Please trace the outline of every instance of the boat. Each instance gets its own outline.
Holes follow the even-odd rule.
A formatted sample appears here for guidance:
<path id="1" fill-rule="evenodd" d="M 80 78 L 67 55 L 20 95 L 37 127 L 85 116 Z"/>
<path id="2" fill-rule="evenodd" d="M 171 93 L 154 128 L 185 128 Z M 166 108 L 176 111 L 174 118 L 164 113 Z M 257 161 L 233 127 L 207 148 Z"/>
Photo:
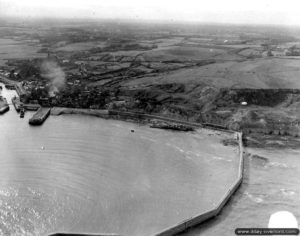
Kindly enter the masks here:
<path id="1" fill-rule="evenodd" d="M 25 114 L 25 109 L 23 107 L 20 111 L 20 118 L 24 118 Z"/>

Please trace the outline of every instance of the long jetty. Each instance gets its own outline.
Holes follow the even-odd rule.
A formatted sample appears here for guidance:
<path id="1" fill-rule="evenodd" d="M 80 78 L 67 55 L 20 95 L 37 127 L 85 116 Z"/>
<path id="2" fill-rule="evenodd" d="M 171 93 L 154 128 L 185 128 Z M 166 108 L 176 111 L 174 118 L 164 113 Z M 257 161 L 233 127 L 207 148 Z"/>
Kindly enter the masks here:
<path id="1" fill-rule="evenodd" d="M 43 124 L 43 123 L 48 117 L 50 113 L 50 108 L 46 108 L 40 107 L 42 108 L 39 108 L 37 112 L 32 116 L 33 117 L 29 119 L 29 124 L 32 125 L 39 125 Z"/>

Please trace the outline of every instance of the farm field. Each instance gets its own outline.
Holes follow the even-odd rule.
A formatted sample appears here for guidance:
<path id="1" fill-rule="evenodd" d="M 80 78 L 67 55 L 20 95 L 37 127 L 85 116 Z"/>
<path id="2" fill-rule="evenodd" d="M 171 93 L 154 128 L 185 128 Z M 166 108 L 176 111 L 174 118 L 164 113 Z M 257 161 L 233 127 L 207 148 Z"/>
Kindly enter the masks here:
<path id="1" fill-rule="evenodd" d="M 39 44 L 29 44 L 28 42 L 19 40 L 9 39 L 0 39 L 0 60 L 13 59 L 17 59 L 36 58 L 45 57 L 45 54 L 38 53 L 37 51 L 41 48 Z"/>
<path id="2" fill-rule="evenodd" d="M 141 78 L 127 82 L 123 85 L 133 86 L 140 85 L 148 85 L 154 83 L 177 83 L 181 82 L 185 83 L 206 84 L 221 88 L 222 87 L 256 88 L 296 88 L 300 89 L 300 80 L 298 79 L 300 76 L 300 60 L 275 58 L 264 58 L 248 61 L 238 62 L 230 61 L 232 62 L 217 63 L 200 67 L 187 69 L 183 69 L 163 75 Z"/>

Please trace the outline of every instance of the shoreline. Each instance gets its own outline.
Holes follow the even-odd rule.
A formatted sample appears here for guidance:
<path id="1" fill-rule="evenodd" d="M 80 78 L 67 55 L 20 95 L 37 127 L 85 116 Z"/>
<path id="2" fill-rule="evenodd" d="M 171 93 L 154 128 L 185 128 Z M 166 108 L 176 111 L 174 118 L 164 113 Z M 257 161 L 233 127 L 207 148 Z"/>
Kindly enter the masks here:
<path id="1" fill-rule="evenodd" d="M 112 114 L 107 110 L 102 110 L 86 109 L 78 108 L 56 107 L 52 107 L 51 110 L 50 115 L 58 116 L 61 115 L 67 115 L 71 114 L 92 116 L 105 119 L 122 120 L 122 121 L 131 122 L 139 124 L 148 125 L 148 126 L 152 125 L 154 120 L 159 120 L 159 117 L 155 115 L 144 115 L 146 116 L 138 115 L 134 116 L 132 115 L 128 116 L 124 115 L 118 115 Z M 266 148 L 275 147 L 280 149 L 291 148 L 295 148 L 299 146 L 300 142 L 300 138 L 289 136 L 266 135 L 256 134 L 252 133 L 246 137 L 246 141 L 245 145 L 249 147 L 256 148 Z M 201 128 L 223 132 L 241 132 L 239 131 L 223 130 L 202 126 L 199 122 L 198 127 L 193 127 L 197 129 Z M 230 140 L 225 140 L 224 143 L 226 145 L 236 145 Z M 168 121 L 171 122 L 176 123 L 176 119 L 172 121 Z M 167 117 L 160 117 L 166 119 L 170 119 Z M 179 119 L 178 122 L 182 122 Z M 131 113 L 129 112 L 123 112 L 126 113 Z M 189 132 L 188 130 L 184 132 Z"/>
<path id="2" fill-rule="evenodd" d="M 52 107 L 50 113 L 51 116 L 70 115 L 77 115 L 90 116 L 108 120 L 108 119 L 115 120 L 122 120 L 120 121 L 130 122 L 138 124 L 148 125 L 152 124 L 150 122 L 144 119 L 132 118 L 134 117 L 117 116 L 110 114 L 108 110 L 101 110 L 89 109 L 77 108 L 57 107 Z"/>
<path id="3" fill-rule="evenodd" d="M 56 107 L 52 107 L 50 113 L 50 115 L 58 116 L 63 115 L 73 114 L 80 115 L 94 116 L 100 118 L 107 119 L 120 120 L 128 122 L 132 122 L 134 123 L 148 125 L 150 126 L 158 122 L 158 121 L 168 123 L 172 126 L 172 124 L 178 124 L 183 123 L 182 127 L 183 126 L 196 128 L 203 128 L 201 124 L 192 123 L 188 125 L 188 122 L 174 119 L 166 117 L 160 117 L 156 115 L 152 115 L 132 112 L 112 111 L 108 110 L 102 110 L 86 109 L 76 108 Z M 184 129 L 176 131 L 193 131 L 191 130 L 187 130 Z M 231 132 L 228 130 L 223 130 L 226 132 Z M 169 130 L 173 130 L 172 128 Z"/>

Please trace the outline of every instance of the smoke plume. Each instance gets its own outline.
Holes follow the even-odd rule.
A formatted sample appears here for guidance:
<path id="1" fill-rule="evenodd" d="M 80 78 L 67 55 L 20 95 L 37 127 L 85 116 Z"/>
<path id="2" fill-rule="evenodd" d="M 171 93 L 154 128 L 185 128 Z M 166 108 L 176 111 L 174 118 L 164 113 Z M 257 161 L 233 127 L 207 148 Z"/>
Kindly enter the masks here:
<path id="1" fill-rule="evenodd" d="M 53 61 L 46 61 L 42 63 L 41 67 L 42 77 L 47 78 L 50 82 L 51 84 L 49 94 L 54 94 L 52 93 L 58 91 L 61 89 L 65 86 L 65 73 L 57 63 Z"/>

